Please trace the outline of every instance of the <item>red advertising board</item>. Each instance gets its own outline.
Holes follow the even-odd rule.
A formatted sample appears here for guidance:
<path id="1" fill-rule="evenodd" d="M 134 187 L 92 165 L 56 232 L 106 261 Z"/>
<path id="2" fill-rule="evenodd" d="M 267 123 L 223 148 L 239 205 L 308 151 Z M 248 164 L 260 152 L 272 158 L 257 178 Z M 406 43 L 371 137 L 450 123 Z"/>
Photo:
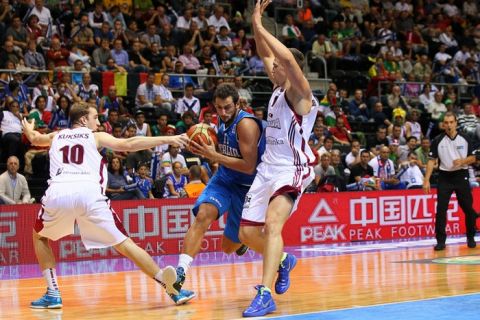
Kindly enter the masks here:
<path id="1" fill-rule="evenodd" d="M 285 245 L 310 245 L 339 242 L 370 241 L 434 236 L 434 221 L 436 201 L 436 194 L 425 194 L 420 190 L 397 192 L 356 192 L 307 194 L 302 197 L 297 210 L 290 219 L 284 229 Z M 184 235 L 193 221 L 192 207 L 195 200 L 189 199 L 176 200 L 152 200 L 112 202 L 112 206 L 119 216 L 132 239 L 152 255 L 178 254 L 182 248 Z M 36 263 L 31 239 L 32 229 L 40 205 L 16 205 L 14 206 L 0 206 L 0 265 Z M 71 261 L 95 258 L 109 258 L 118 257 L 118 253 L 111 249 L 86 251 L 76 229 L 76 234 L 62 239 L 52 245 L 59 261 Z M 201 246 L 201 251 L 220 251 L 225 219 L 224 217 L 211 226 Z M 447 233 L 452 234 L 461 234 L 465 232 L 464 217 L 455 197 L 451 199 L 449 207 Z M 474 188 L 474 196 L 480 195 L 480 190 Z"/>

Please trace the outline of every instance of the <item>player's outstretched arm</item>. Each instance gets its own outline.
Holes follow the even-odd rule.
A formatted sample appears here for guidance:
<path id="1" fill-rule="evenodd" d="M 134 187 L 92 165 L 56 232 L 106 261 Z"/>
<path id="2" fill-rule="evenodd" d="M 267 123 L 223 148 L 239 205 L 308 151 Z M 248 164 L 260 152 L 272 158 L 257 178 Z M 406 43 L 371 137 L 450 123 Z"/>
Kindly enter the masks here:
<path id="1" fill-rule="evenodd" d="M 237 131 L 240 153 L 241 151 L 242 158 L 231 157 L 222 154 L 216 151 L 214 145 L 199 144 L 194 141 L 191 141 L 190 146 L 191 151 L 205 158 L 207 158 L 228 168 L 234 170 L 247 174 L 253 174 L 256 169 L 258 154 L 258 150 L 257 145 L 261 134 L 260 129 L 255 120 L 248 118 L 244 118 L 237 124 Z"/>
<path id="2" fill-rule="evenodd" d="M 32 119 L 30 123 L 26 118 L 22 119 L 23 132 L 29 141 L 35 146 L 50 146 L 53 138 L 58 132 L 52 132 L 48 134 L 43 134 L 39 132 L 34 130 L 35 126 L 35 119 Z"/>
<path id="3" fill-rule="evenodd" d="M 256 7 L 255 7 L 252 20 L 257 19 L 257 23 L 253 23 L 253 27 L 255 44 L 256 50 L 259 56 L 262 60 L 264 64 L 265 70 L 271 81 L 275 84 L 272 74 L 273 66 L 273 62 L 275 57 L 273 52 L 268 46 L 262 39 L 260 34 L 257 30 L 259 25 L 263 27 L 261 19 L 262 16 L 266 7 L 262 8 L 259 1 L 257 1 Z"/>
<path id="4" fill-rule="evenodd" d="M 288 97 L 295 108 L 295 110 L 298 114 L 303 115 L 308 114 L 312 108 L 311 89 L 309 84 L 303 73 L 303 71 L 297 63 L 293 55 L 289 49 L 275 37 L 264 28 L 261 21 L 261 16 L 266 8 L 271 2 L 271 0 L 257 0 L 256 6 L 252 18 L 253 30 L 254 28 L 256 43 L 265 43 L 273 54 L 278 63 L 284 68 L 287 78 L 291 84 L 291 87 L 287 89 Z"/>
<path id="5" fill-rule="evenodd" d="M 133 152 L 147 149 L 163 144 L 177 144 L 184 148 L 189 142 L 189 138 L 185 134 L 173 136 L 149 137 L 145 137 L 139 136 L 126 139 L 119 139 L 114 137 L 107 133 L 103 132 L 96 132 L 95 136 L 97 147 L 106 147 L 115 151 L 124 151 Z"/>

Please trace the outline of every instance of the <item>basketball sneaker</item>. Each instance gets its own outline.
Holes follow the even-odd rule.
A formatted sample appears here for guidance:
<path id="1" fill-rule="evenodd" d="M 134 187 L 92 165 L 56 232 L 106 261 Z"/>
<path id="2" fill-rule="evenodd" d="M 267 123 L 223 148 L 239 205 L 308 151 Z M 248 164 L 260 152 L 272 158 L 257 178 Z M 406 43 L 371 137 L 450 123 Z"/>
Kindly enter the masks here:
<path id="1" fill-rule="evenodd" d="M 240 248 L 239 248 L 235 251 L 237 256 L 243 256 L 249 249 L 249 247 L 244 244 L 242 244 Z"/>
<path id="2" fill-rule="evenodd" d="M 179 291 L 179 294 L 169 294 L 170 298 L 173 300 L 176 305 L 179 305 L 184 304 L 192 299 L 197 295 L 192 291 L 181 289 Z"/>
<path id="3" fill-rule="evenodd" d="M 243 317 L 254 317 L 263 316 L 276 310 L 276 306 L 271 295 L 271 292 L 265 288 L 266 287 L 262 285 L 258 285 L 254 287 L 257 291 L 257 294 L 248 308 L 243 311 Z"/>
<path id="4" fill-rule="evenodd" d="M 290 283 L 290 279 L 289 275 L 292 270 L 296 266 L 297 260 L 295 256 L 291 254 L 287 254 L 286 258 L 281 262 L 278 271 L 278 275 L 277 279 L 275 283 L 275 292 L 278 294 L 283 294 L 289 289 Z"/>
<path id="5" fill-rule="evenodd" d="M 169 266 L 164 269 L 163 274 L 163 281 L 165 285 L 166 292 L 170 295 L 180 295 L 180 292 L 185 280 L 185 273 L 183 268 L 181 267 L 174 268 Z"/>
<path id="6" fill-rule="evenodd" d="M 30 306 L 31 308 L 40 309 L 53 309 L 62 308 L 62 301 L 59 290 L 52 290 L 48 288 L 46 293 L 40 298 L 36 300 L 31 302 Z"/>

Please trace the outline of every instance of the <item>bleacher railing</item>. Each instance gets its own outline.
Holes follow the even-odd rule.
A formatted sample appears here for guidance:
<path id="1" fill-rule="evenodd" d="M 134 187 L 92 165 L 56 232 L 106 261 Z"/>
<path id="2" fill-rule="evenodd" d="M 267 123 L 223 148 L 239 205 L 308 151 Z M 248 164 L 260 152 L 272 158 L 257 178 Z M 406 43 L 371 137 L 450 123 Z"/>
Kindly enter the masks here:
<path id="1" fill-rule="evenodd" d="M 379 97 L 388 94 L 392 92 L 385 92 L 384 87 L 390 86 L 397 85 L 401 87 L 402 91 L 402 95 L 408 98 L 413 99 L 417 99 L 423 93 L 423 89 L 425 85 L 425 82 L 399 81 L 394 81 L 382 80 L 377 82 L 377 91 Z M 457 101 L 461 103 L 462 100 L 471 99 L 474 94 L 475 96 L 475 90 L 478 90 L 480 85 L 478 84 L 464 84 L 456 83 L 434 82 L 430 82 L 429 84 L 438 88 L 439 89 L 443 89 L 447 87 L 452 87 L 455 89 L 457 97 Z M 418 86 L 418 95 L 414 94 L 414 92 L 404 89 L 409 87 L 407 86 Z"/>
<path id="2" fill-rule="evenodd" d="M 25 75 L 34 74 L 40 75 L 41 74 L 49 74 L 51 79 L 55 82 L 59 73 L 68 73 L 73 74 L 98 72 L 96 71 L 78 71 L 70 70 L 67 68 L 63 69 L 59 69 L 53 70 L 20 70 L 0 69 L 0 74 L 5 73 L 13 76 L 16 72 L 20 72 Z M 264 95 L 271 94 L 271 89 L 269 79 L 267 76 L 263 76 L 241 75 L 246 87 L 250 87 L 250 85 L 261 82 L 265 84 L 264 86 L 253 86 L 253 89 L 257 88 L 261 88 L 266 90 L 251 90 L 251 93 L 255 95 Z M 188 74 L 166 73 L 171 77 L 180 77 L 181 79 L 180 83 L 187 84 L 186 79 L 187 77 L 195 79 L 200 89 L 204 81 L 208 78 L 217 78 L 228 79 L 232 82 L 236 75 L 220 75 L 198 74 Z M 307 79 L 310 83 L 312 90 L 317 91 L 319 90 L 324 93 L 328 89 L 328 85 L 332 80 L 327 78 L 309 77 L 307 75 Z M 175 88 L 170 90 L 175 93 L 183 92 L 183 88 Z M 35 86 L 35 81 L 30 81 L 27 85 L 31 88 Z M 135 91 L 130 90 L 130 95 L 134 94 Z M 132 71 L 127 74 L 134 74 Z"/>

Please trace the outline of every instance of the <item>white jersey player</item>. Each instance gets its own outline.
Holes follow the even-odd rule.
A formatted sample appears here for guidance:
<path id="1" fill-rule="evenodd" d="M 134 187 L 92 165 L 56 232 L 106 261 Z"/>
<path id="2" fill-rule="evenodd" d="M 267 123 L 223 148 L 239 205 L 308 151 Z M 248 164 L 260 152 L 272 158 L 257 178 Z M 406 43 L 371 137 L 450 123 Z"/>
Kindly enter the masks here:
<path id="1" fill-rule="evenodd" d="M 55 259 L 48 240 L 57 240 L 74 232 L 74 226 L 77 222 L 83 243 L 87 249 L 113 246 L 119 252 L 130 259 L 146 273 L 163 285 L 176 304 L 184 303 L 194 297 L 194 293 L 183 289 L 178 295 L 173 294 L 173 284 L 176 280 L 176 271 L 172 266 L 161 270 L 150 256 L 130 239 L 104 193 L 107 180 L 105 163 L 97 150 L 101 147 L 106 147 L 116 151 L 135 151 L 150 148 L 163 143 L 185 145 L 190 141 L 184 136 L 146 137 L 135 137 L 127 139 L 117 139 L 104 132 L 94 132 L 98 125 L 98 114 L 95 106 L 82 103 L 73 105 L 69 114 L 73 128 L 47 134 L 41 134 L 34 130 L 34 123 L 23 120 L 24 133 L 34 146 L 50 146 L 50 175 L 49 186 L 42 200 L 42 206 L 34 226 L 33 239 L 35 252 L 48 287 L 45 295 L 31 303 L 31 308 L 62 308 L 62 303 L 55 270 Z"/>
<path id="2" fill-rule="evenodd" d="M 314 178 L 312 164 L 315 158 L 308 144 L 308 138 L 311 133 L 319 107 L 318 102 L 313 97 L 310 86 L 302 71 L 304 56 L 300 51 L 286 47 L 263 27 L 261 17 L 271 0 L 257 0 L 252 18 L 252 22 L 257 50 L 264 63 L 265 69 L 276 88 L 269 102 L 266 135 L 266 148 L 260 164 L 257 168 L 257 174 L 245 200 L 239 236 L 242 242 L 256 251 L 263 254 L 263 274 L 261 283 L 256 287 L 257 294 L 250 305 L 243 313 L 243 317 L 252 317 L 263 316 L 274 311 L 276 307 L 271 294 L 271 286 L 278 271 L 278 276 L 275 282 L 275 293 L 284 294 L 290 286 L 289 274 L 296 264 L 295 256 L 283 252 L 282 230 L 285 223 L 295 208 L 304 189 Z"/>

